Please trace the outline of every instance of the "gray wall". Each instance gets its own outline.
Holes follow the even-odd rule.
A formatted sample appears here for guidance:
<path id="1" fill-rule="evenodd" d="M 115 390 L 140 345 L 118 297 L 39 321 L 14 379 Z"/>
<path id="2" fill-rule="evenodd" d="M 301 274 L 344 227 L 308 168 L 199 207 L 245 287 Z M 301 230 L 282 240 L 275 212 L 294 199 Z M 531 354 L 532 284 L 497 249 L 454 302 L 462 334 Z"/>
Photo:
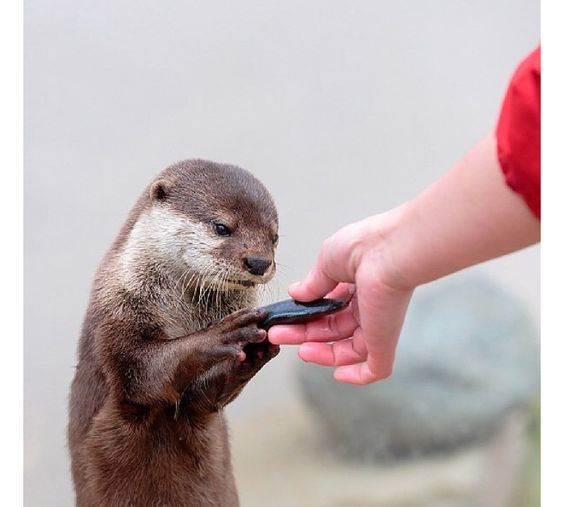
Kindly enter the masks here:
<path id="1" fill-rule="evenodd" d="M 539 39 L 539 5 L 534 0 L 332 1 L 275 1 L 241 0 L 237 2 L 26 0 L 25 103 L 25 482 L 26 506 L 71 506 L 72 494 L 65 443 L 66 399 L 75 360 L 76 342 L 94 269 L 140 191 L 157 171 L 178 159 L 199 157 L 238 164 L 254 172 L 271 190 L 278 203 L 281 222 L 280 271 L 271 297 L 284 297 L 286 285 L 306 273 L 323 238 L 345 223 L 389 208 L 415 195 L 444 171 L 494 124 L 505 85 L 517 62 Z M 234 424 L 270 405 L 295 398 L 292 370 L 296 352 L 286 349 L 229 409 Z M 523 298 L 536 321 L 539 313 L 539 253 L 536 247 L 473 269 L 487 272 Z"/>

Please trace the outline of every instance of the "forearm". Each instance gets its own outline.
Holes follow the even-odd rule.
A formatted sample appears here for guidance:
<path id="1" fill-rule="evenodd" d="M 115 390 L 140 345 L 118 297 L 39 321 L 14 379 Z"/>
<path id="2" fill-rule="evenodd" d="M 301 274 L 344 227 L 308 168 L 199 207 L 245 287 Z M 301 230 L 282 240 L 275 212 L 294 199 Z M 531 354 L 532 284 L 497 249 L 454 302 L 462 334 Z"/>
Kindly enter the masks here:
<path id="1" fill-rule="evenodd" d="M 527 207 L 522 198 L 507 187 L 497 160 L 495 137 L 488 136 L 477 144 L 470 152 L 439 180 L 411 201 L 390 212 L 389 217 L 390 225 L 386 232 L 382 253 L 384 261 L 395 282 L 407 287 L 414 287 L 470 266 L 514 251 L 538 242 L 540 238 L 540 224 Z"/>
<path id="2" fill-rule="evenodd" d="M 349 225 L 339 230 L 324 242 L 315 265 L 302 281 L 289 287 L 291 296 L 299 301 L 310 301 L 324 296 L 337 297 L 353 283 L 354 295 L 348 307 L 340 313 L 301 325 L 273 327 L 269 332 L 269 340 L 273 343 L 301 344 L 299 353 L 302 359 L 324 365 L 337 366 L 334 375 L 337 380 L 361 385 L 385 378 L 391 374 L 396 345 L 411 296 L 417 286 L 483 261 L 514 251 L 537 242 L 540 236 L 540 224 L 520 197 L 507 187 L 497 161 L 496 144 L 494 137 L 487 137 L 442 178 L 414 199 L 390 211 Z"/>

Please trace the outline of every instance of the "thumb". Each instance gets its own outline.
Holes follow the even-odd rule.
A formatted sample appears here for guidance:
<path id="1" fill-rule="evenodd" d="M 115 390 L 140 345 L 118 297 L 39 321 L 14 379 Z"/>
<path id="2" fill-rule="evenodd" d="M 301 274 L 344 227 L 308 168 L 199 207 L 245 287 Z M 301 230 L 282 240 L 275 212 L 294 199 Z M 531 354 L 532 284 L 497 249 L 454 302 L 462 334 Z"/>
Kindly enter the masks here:
<path id="1" fill-rule="evenodd" d="M 335 236 L 333 236 L 325 241 L 320 251 L 317 261 L 306 277 L 301 281 L 290 286 L 289 291 L 290 295 L 295 299 L 299 301 L 311 301 L 325 296 L 343 282 L 354 283 L 354 273 L 349 273 L 347 258 L 349 257 L 344 249 L 339 247 L 339 241 L 335 241 Z"/>
<path id="2" fill-rule="evenodd" d="M 306 302 L 321 298 L 331 291 L 337 286 L 338 282 L 329 277 L 322 269 L 318 262 L 316 265 L 303 280 L 295 283 L 290 286 L 289 291 L 290 296 L 296 300 Z"/>

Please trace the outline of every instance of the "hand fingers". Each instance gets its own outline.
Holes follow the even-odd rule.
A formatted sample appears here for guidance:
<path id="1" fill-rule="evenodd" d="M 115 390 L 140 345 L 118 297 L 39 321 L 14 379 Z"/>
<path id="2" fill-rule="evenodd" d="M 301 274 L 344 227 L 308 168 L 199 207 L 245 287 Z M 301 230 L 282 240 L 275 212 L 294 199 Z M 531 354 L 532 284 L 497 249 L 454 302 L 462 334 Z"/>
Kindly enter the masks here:
<path id="1" fill-rule="evenodd" d="M 358 326 L 358 323 L 354 314 L 352 306 L 350 306 L 340 312 L 319 318 L 304 324 L 284 325 L 277 325 L 272 327 L 268 332 L 268 338 L 271 343 L 293 345 L 299 344 L 310 341 L 314 342 L 335 341 L 350 337 Z"/>
<path id="2" fill-rule="evenodd" d="M 322 268 L 317 264 L 304 280 L 292 284 L 289 289 L 289 293 L 292 298 L 301 301 L 312 301 L 323 297 L 337 286 L 338 282 L 332 279 L 323 272 Z"/>
<path id="3" fill-rule="evenodd" d="M 387 378 L 391 375 L 393 362 L 393 358 L 392 360 L 375 368 L 371 367 L 368 361 L 357 364 L 353 364 L 341 366 L 334 371 L 334 376 L 335 380 L 345 383 L 357 385 L 364 385 Z"/>
<path id="4" fill-rule="evenodd" d="M 333 375 L 336 381 L 356 385 L 365 385 L 388 378 L 391 375 L 393 366 L 397 340 L 401 323 L 399 329 L 387 329 L 383 335 L 382 330 L 385 326 L 376 327 L 368 330 L 363 327 L 356 330 L 355 334 L 361 342 L 365 345 L 367 353 L 361 361 L 355 363 L 339 364 Z M 378 339 L 365 341 L 366 332 L 372 333 L 372 337 Z"/>
<path id="5" fill-rule="evenodd" d="M 335 289 L 328 293 L 325 297 L 335 299 L 341 300 L 348 301 L 354 296 L 356 289 L 355 284 L 349 283 L 339 283 Z"/>
<path id="6" fill-rule="evenodd" d="M 350 250 L 354 243 L 350 238 L 351 234 L 345 231 L 351 228 L 344 228 L 326 240 L 321 249 L 317 260 L 313 268 L 303 280 L 292 285 L 289 289 L 290 296 L 299 301 L 311 301 L 322 297 L 326 295 L 336 287 L 339 282 L 343 282 L 354 283 L 354 269 L 351 269 L 351 255 Z"/>
<path id="7" fill-rule="evenodd" d="M 366 345 L 367 355 L 365 360 L 356 364 L 342 365 L 334 371 L 334 378 L 341 382 L 358 385 L 365 385 L 389 377 L 392 371 L 396 346 L 407 308 L 412 292 L 394 289 L 379 282 L 370 271 L 358 272 L 357 291 L 356 295 L 360 320 L 359 336 Z"/>
<path id="8" fill-rule="evenodd" d="M 311 362 L 326 366 L 330 366 L 353 365 L 366 359 L 367 352 L 365 347 L 363 347 L 362 342 L 357 342 L 352 338 L 332 343 L 305 343 L 300 346 L 299 351 L 299 355 L 304 361 Z"/>

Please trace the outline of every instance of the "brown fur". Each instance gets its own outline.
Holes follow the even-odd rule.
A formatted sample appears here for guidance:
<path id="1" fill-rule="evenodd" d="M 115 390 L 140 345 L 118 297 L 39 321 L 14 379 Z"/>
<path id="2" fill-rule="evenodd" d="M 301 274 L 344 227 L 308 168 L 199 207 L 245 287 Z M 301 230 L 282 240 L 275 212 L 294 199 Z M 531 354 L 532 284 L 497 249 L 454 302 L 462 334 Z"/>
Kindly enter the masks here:
<path id="1" fill-rule="evenodd" d="M 274 267 L 262 277 L 248 274 L 242 261 L 245 255 L 258 254 L 273 260 L 277 227 L 276 209 L 266 189 L 247 172 L 235 167 L 197 160 L 179 163 L 163 171 L 138 200 L 118 236 L 96 272 L 80 339 L 79 360 L 71 390 L 68 435 L 77 506 L 237 506 L 238 502 L 231 465 L 223 407 L 237 396 L 247 382 L 279 350 L 265 341 L 266 333 L 256 325 L 264 315 L 253 307 L 256 303 L 256 288 L 233 287 L 227 279 L 262 283 L 272 276 Z M 218 238 L 213 226 L 216 221 L 227 222 L 234 233 L 228 238 Z M 168 226 L 168 216 L 173 224 L 186 222 L 194 231 Z M 207 247 L 212 260 L 202 268 L 206 255 L 201 253 Z"/>

